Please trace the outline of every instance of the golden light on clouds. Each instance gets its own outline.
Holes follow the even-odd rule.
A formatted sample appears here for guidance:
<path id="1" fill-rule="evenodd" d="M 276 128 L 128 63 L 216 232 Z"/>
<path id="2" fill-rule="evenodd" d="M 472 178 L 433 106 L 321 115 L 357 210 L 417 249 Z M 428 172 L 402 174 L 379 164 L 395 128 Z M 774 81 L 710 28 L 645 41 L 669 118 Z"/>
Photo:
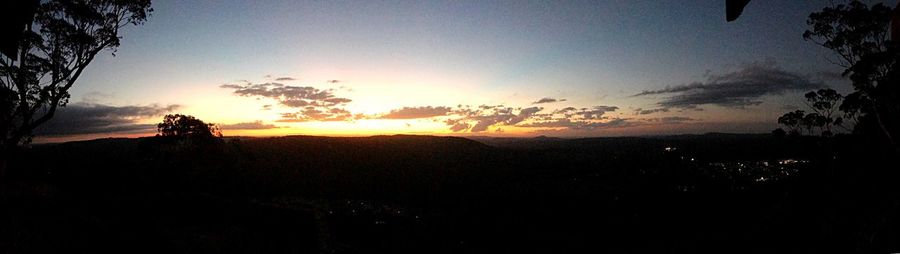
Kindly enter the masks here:
<path id="1" fill-rule="evenodd" d="M 801 75 L 786 71 L 771 63 L 752 63 L 723 74 L 708 74 L 707 81 L 610 96 L 559 91 L 570 96 L 556 96 L 549 94 L 511 92 L 507 89 L 492 88 L 489 83 L 476 77 L 449 78 L 431 73 L 414 73 L 404 76 L 375 75 L 364 72 L 345 72 L 341 79 L 327 79 L 323 73 L 307 73 L 311 78 L 288 75 L 266 75 L 256 80 L 207 81 L 205 86 L 191 85 L 176 91 L 160 91 L 162 97 L 178 106 L 165 112 L 156 104 L 142 112 L 154 112 L 159 115 L 127 115 L 130 106 L 108 106 L 108 111 L 123 115 L 97 115 L 98 119 L 115 118 L 118 125 L 106 129 L 109 136 L 133 136 L 137 133 L 154 134 L 154 126 L 166 112 L 191 115 L 206 122 L 220 124 L 226 136 L 268 136 L 301 135 L 354 136 L 399 134 L 505 136 L 534 136 L 538 135 L 580 137 L 698 133 L 721 130 L 772 130 L 777 124 L 773 121 L 761 121 L 759 115 L 772 117 L 783 105 L 766 101 L 821 85 Z M 744 114 L 751 108 L 760 108 L 769 113 Z M 113 132 L 125 128 L 125 133 Z M 94 138 L 97 132 L 87 132 Z"/>

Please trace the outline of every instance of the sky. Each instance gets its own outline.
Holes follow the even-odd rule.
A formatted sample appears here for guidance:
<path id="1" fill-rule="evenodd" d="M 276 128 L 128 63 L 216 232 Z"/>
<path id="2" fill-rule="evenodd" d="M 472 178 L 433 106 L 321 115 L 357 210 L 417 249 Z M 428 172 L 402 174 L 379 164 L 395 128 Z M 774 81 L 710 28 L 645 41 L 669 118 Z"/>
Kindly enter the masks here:
<path id="1" fill-rule="evenodd" d="M 606 1 L 192 1 L 155 0 L 151 17 L 144 25 L 124 28 L 121 46 L 114 52 L 101 52 L 72 89 L 70 103 L 46 126 L 39 128 L 37 141 L 153 135 L 164 114 L 181 112 L 221 126 L 226 136 L 324 135 L 349 136 L 396 134 L 583 137 L 661 135 L 714 132 L 761 133 L 777 128 L 776 118 L 785 112 L 803 108 L 802 93 L 828 86 L 846 94 L 850 83 L 838 76 L 842 69 L 830 63 L 831 52 L 802 38 L 808 15 L 835 2 L 828 0 L 792 1 L 752 0 L 738 21 L 725 22 L 725 0 L 669 1 L 610 0 Z"/>

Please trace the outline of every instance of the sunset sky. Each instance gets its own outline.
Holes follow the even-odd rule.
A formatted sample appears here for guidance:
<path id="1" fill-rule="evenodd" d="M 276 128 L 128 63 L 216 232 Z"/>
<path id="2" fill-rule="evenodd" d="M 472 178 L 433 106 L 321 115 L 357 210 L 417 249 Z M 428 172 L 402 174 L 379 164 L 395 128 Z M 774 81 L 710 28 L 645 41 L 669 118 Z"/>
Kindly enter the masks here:
<path id="1" fill-rule="evenodd" d="M 225 136 L 426 134 L 445 135 L 582 137 L 720 132 L 768 132 L 777 127 L 776 118 L 785 112 L 803 107 L 802 93 L 827 86 L 847 94 L 850 85 L 839 77 L 840 68 L 829 63 L 830 52 L 802 38 L 808 14 L 831 4 L 832 0 L 798 1 L 753 0 L 738 21 L 726 23 L 724 0 L 694 1 L 316 1 L 191 1 L 155 0 L 153 16 L 142 26 L 125 28 L 122 44 L 114 56 L 106 51 L 92 63 L 73 88 L 71 102 L 53 121 L 39 130 L 38 141 L 150 135 L 165 113 L 183 113 L 221 125 Z"/>

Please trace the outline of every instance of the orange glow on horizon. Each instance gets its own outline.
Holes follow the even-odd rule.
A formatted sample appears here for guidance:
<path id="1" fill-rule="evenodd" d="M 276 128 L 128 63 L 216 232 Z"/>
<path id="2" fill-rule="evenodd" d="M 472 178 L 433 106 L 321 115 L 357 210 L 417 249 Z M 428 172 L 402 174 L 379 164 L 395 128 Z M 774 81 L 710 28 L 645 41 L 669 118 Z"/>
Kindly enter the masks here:
<path id="1" fill-rule="evenodd" d="M 701 122 L 661 125 L 650 124 L 622 127 L 616 127 L 587 131 L 574 131 L 563 128 L 530 128 L 511 126 L 492 127 L 486 131 L 480 132 L 452 132 L 443 122 L 430 119 L 391 120 L 383 119 L 364 119 L 354 121 L 326 122 L 276 123 L 277 128 L 265 129 L 226 129 L 222 130 L 224 137 L 277 137 L 299 135 L 339 137 L 364 137 L 382 135 L 421 135 L 471 137 L 476 136 L 505 137 L 520 137 L 524 138 L 541 136 L 577 138 L 582 137 L 599 137 L 689 134 L 699 134 L 718 131 L 723 132 L 729 132 L 729 126 L 733 128 L 745 125 L 763 125 L 768 123 L 758 122 L 747 122 L 734 125 L 724 122 Z M 136 133 L 106 133 L 52 136 L 35 136 L 33 144 L 55 143 L 110 138 L 137 138 L 155 136 L 156 132 L 147 131 Z"/>

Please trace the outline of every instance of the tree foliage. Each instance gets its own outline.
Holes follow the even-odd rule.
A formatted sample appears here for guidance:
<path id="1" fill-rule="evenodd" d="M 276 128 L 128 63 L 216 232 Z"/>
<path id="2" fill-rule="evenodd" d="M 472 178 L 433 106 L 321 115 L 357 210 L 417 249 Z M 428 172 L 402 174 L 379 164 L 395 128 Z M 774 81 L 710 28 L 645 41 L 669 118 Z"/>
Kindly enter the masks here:
<path id="1" fill-rule="evenodd" d="M 795 110 L 797 111 L 789 112 L 778 118 L 778 123 L 784 125 L 788 128 L 787 133 L 791 135 L 801 135 L 801 130 L 802 119 L 804 118 L 805 112 L 801 110 Z"/>
<path id="2" fill-rule="evenodd" d="M 897 42 L 888 40 L 889 27 L 892 16 L 892 9 L 882 4 L 876 4 L 870 7 L 860 1 L 853 1 L 849 3 L 827 8 L 811 14 L 807 22 L 812 28 L 804 33 L 804 38 L 817 43 L 833 51 L 839 58 L 836 64 L 845 67 L 844 75 L 849 76 L 855 91 L 847 97 L 839 108 L 854 117 L 858 117 L 860 122 L 866 122 L 860 126 L 877 126 L 881 133 L 896 146 L 893 137 L 897 135 L 899 109 L 898 104 L 898 75 L 897 64 L 900 59 Z"/>
<path id="3" fill-rule="evenodd" d="M 806 104 L 812 112 L 808 113 L 802 110 L 798 110 L 786 113 L 778 119 L 778 123 L 788 127 L 788 134 L 795 135 L 799 135 L 803 134 L 803 130 L 810 135 L 818 133 L 824 136 L 829 136 L 833 135 L 835 126 L 844 127 L 844 117 L 838 114 L 839 106 L 844 97 L 833 89 L 821 89 L 816 91 L 812 91 L 805 94 Z"/>
<path id="4" fill-rule="evenodd" d="M 841 4 L 831 7 L 827 7 L 818 12 L 810 13 L 807 23 L 811 28 L 803 33 L 804 39 L 814 42 L 833 51 L 839 58 L 835 63 L 846 68 L 850 68 L 866 56 L 885 51 L 887 44 L 888 26 L 891 19 L 891 8 L 879 3 L 870 7 L 859 1 L 853 1 L 847 4 Z"/>
<path id="5" fill-rule="evenodd" d="M 157 136 L 168 137 L 191 138 L 207 138 L 222 137 L 222 134 L 217 125 L 212 123 L 206 123 L 190 115 L 174 114 L 169 114 L 164 117 L 163 121 L 157 125 L 158 129 L 158 133 Z"/>
<path id="6" fill-rule="evenodd" d="M 836 114 L 839 109 L 839 105 L 843 99 L 843 96 L 833 89 L 821 89 L 817 91 L 808 92 L 805 96 L 809 108 L 814 111 L 817 127 L 823 128 L 822 129 L 823 134 L 830 135 L 834 131 L 832 126 L 843 126 L 844 118 L 836 115 Z"/>
<path id="7" fill-rule="evenodd" d="M 142 24 L 152 11 L 150 0 L 48 0 L 41 3 L 37 10 L 33 24 L 28 25 L 20 42 L 18 61 L 5 57 L 0 58 L 0 97 L 3 101 L 0 107 L 0 132 L 3 136 L 0 140 L 0 147 L 9 148 L 30 142 L 33 130 L 53 117 L 58 107 L 63 107 L 68 103 L 70 89 L 86 68 L 101 51 L 110 50 L 114 52 L 120 44 L 121 37 L 118 32 L 125 26 Z"/>
<path id="8" fill-rule="evenodd" d="M 900 51 L 896 42 L 888 40 L 888 33 L 893 10 L 883 4 L 867 5 L 859 1 L 852 1 L 846 4 L 839 4 L 811 14 L 807 21 L 810 28 L 803 34 L 804 38 L 833 51 L 837 58 L 830 61 L 844 68 L 843 76 L 849 77 L 855 91 L 845 97 L 830 89 L 815 91 L 806 94 L 807 105 L 813 112 L 798 119 L 795 111 L 784 115 L 778 121 L 792 129 L 796 127 L 787 124 L 799 119 L 800 125 L 810 131 L 815 127 L 821 128 L 824 135 L 832 133 L 832 126 L 840 126 L 855 133 L 876 134 L 884 136 L 896 147 L 896 142 L 892 140 L 898 133 L 900 110 L 899 104 L 900 94 L 897 65 L 900 60 Z M 839 110 L 844 114 L 836 114 Z"/>

